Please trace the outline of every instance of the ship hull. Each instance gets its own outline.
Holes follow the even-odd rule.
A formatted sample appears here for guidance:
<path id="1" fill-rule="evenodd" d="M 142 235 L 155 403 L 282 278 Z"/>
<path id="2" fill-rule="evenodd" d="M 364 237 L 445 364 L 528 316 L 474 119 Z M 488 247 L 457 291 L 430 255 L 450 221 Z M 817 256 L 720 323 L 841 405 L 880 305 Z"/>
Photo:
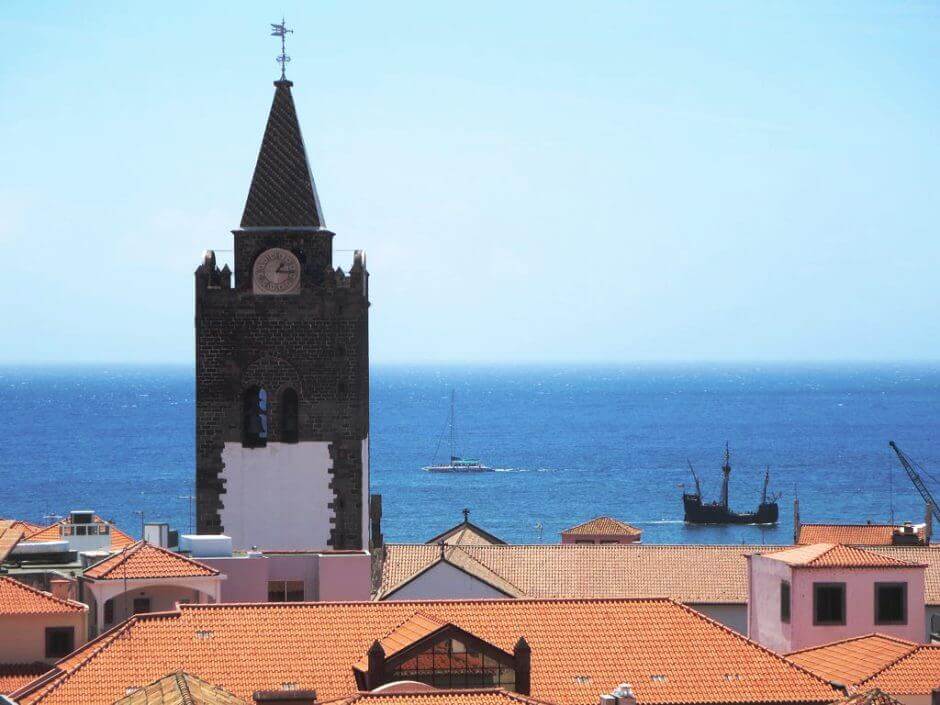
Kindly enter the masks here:
<path id="1" fill-rule="evenodd" d="M 779 512 L 777 502 L 769 502 L 760 504 L 756 512 L 736 513 L 716 502 L 703 504 L 699 495 L 683 495 L 685 514 L 684 519 L 686 523 L 701 524 L 774 524 L 778 522 Z"/>

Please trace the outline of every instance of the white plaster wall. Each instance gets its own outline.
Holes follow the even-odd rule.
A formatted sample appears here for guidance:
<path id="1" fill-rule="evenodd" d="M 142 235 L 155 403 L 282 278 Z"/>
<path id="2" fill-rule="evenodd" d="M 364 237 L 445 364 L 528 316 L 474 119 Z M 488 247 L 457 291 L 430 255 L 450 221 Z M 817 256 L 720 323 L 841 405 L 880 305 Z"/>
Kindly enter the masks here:
<path id="1" fill-rule="evenodd" d="M 508 597 L 494 588 L 447 563 L 438 563 L 391 595 L 387 600 L 436 599 L 504 599 Z"/>
<path id="2" fill-rule="evenodd" d="M 327 549 L 333 512 L 328 506 L 335 498 L 330 488 L 332 460 L 329 455 L 329 442 L 310 442 L 291 444 L 269 443 L 264 448 L 244 448 L 240 442 L 225 442 L 222 455 L 224 467 L 221 476 L 225 481 L 225 492 L 222 497 L 221 519 L 224 533 L 231 535 L 235 549 L 247 549 L 254 546 L 264 549 Z"/>
<path id="3" fill-rule="evenodd" d="M 743 603 L 739 604 L 695 604 L 689 603 L 687 606 L 698 611 L 743 635 L 747 636 L 747 623 L 748 619 L 747 610 L 747 605 Z"/>
<path id="4" fill-rule="evenodd" d="M 369 549 L 370 527 L 369 507 L 370 501 L 370 459 L 369 455 L 370 447 L 370 440 L 368 435 L 362 440 L 362 465 L 363 469 L 362 490 L 362 540 L 361 547 L 364 551 Z"/>

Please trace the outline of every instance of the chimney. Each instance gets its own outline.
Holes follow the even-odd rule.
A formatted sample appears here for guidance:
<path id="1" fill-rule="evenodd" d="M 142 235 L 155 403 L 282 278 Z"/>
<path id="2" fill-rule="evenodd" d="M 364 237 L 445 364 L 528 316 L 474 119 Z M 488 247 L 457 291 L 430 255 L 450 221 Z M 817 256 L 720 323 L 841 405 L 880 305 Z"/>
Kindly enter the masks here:
<path id="1" fill-rule="evenodd" d="M 933 510 L 934 508 L 931 502 L 926 502 L 924 532 L 924 545 L 930 545 L 932 537 L 932 528 Z"/>
<path id="2" fill-rule="evenodd" d="M 520 694 L 528 696 L 531 690 L 531 650 L 523 635 L 521 636 L 514 647 L 513 653 L 515 661 L 516 678 L 515 691 Z"/>
<path id="3" fill-rule="evenodd" d="M 294 689 L 288 688 L 277 690 L 263 690 L 255 691 L 252 695 L 253 701 L 258 705 L 313 705 L 317 699 L 316 691 L 312 689 Z"/>
<path id="4" fill-rule="evenodd" d="M 931 705 L 940 705 L 940 687 L 932 689 L 931 698 Z"/>
<path id="5" fill-rule="evenodd" d="M 64 600 L 75 600 L 75 581 L 67 578 L 55 578 L 49 580 L 50 590 L 51 594 L 55 597 Z"/>
<path id="6" fill-rule="evenodd" d="M 615 695 L 609 694 L 602 694 L 599 701 L 599 705 L 617 705 L 617 699 Z"/>
<path id="7" fill-rule="evenodd" d="M 366 675 L 366 690 L 371 691 L 383 684 L 385 679 L 385 652 L 379 641 L 375 640 L 368 652 L 368 671 Z"/>
<path id="8" fill-rule="evenodd" d="M 621 683 L 614 691 L 612 695 L 616 698 L 616 705 L 637 705 L 637 700 L 632 690 L 631 684 L 627 683 Z"/>

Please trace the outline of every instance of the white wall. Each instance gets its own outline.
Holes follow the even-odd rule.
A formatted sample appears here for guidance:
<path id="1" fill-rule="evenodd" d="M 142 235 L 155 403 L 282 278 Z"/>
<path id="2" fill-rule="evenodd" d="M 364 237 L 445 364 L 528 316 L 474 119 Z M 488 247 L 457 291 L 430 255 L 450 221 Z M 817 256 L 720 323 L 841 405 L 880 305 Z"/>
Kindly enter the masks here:
<path id="1" fill-rule="evenodd" d="M 327 549 L 330 536 L 330 520 L 335 514 L 327 505 L 335 500 L 330 487 L 332 462 L 328 442 L 302 442 L 294 444 L 269 443 L 264 448 L 244 448 L 240 442 L 226 442 L 223 449 L 222 459 L 224 467 L 220 477 L 225 480 L 225 492 L 222 496 L 221 522 L 226 534 L 231 536 L 236 549 L 247 549 L 254 546 L 264 549 Z"/>
<path id="2" fill-rule="evenodd" d="M 739 633 L 746 636 L 748 626 L 747 604 L 690 604 L 686 605 L 721 623 Z"/>
<path id="3" fill-rule="evenodd" d="M 507 596 L 494 588 L 447 563 L 438 563 L 410 582 L 386 599 L 390 600 L 433 599 L 505 599 Z"/>

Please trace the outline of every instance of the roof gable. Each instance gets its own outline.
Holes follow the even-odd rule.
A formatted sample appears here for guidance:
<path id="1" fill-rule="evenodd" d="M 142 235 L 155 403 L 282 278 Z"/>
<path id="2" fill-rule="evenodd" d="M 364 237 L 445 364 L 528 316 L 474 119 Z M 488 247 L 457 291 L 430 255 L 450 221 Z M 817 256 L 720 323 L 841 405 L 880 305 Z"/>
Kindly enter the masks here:
<path id="1" fill-rule="evenodd" d="M 212 576 L 218 575 L 220 571 L 197 561 L 144 541 L 140 541 L 114 555 L 110 556 L 90 567 L 84 573 L 84 577 L 96 580 L 115 580 L 149 578 L 166 578 Z"/>
<path id="2" fill-rule="evenodd" d="M 796 651 L 787 655 L 790 660 L 825 679 L 848 685 L 854 686 L 870 677 L 901 657 L 910 653 L 918 647 L 916 643 L 881 634 L 869 634 Z"/>
<path id="3" fill-rule="evenodd" d="M 874 552 L 861 548 L 839 544 L 820 543 L 789 548 L 763 553 L 764 557 L 779 561 L 795 567 L 824 568 L 838 567 L 847 568 L 910 568 L 918 565 L 890 556 Z"/>
<path id="4" fill-rule="evenodd" d="M 425 544 L 470 545 L 506 545 L 506 542 L 502 540 L 466 519 L 464 521 L 428 540 Z"/>
<path id="5" fill-rule="evenodd" d="M 641 530 L 617 519 L 607 516 L 600 516 L 583 523 L 562 531 L 562 535 L 620 535 L 637 536 L 641 534 Z"/>
<path id="6" fill-rule="evenodd" d="M 87 611 L 88 607 L 81 603 L 65 600 L 55 597 L 49 593 L 41 591 L 8 577 L 0 576 L 0 614 L 9 615 L 43 614 L 64 613 L 78 613 Z"/>
<path id="7" fill-rule="evenodd" d="M 839 694 L 821 679 L 694 611 L 665 599 L 635 600 L 496 600 L 368 603 L 296 603 L 225 605 L 184 605 L 175 613 L 134 617 L 123 627 L 58 664 L 62 674 L 16 693 L 20 704 L 69 705 L 80 701 L 87 705 L 108 705 L 125 694 L 126 686 L 150 681 L 180 667 L 245 699 L 255 690 L 277 688 L 285 682 L 316 689 L 321 700 L 343 697 L 356 691 L 353 667 L 379 635 L 388 634 L 418 611 L 455 626 L 508 653 L 522 634 L 531 647 L 532 698 L 568 705 L 595 705 L 599 692 L 610 692 L 619 682 L 630 681 L 640 702 L 649 705 L 683 702 L 718 703 L 833 702 Z"/>
<path id="8" fill-rule="evenodd" d="M 116 701 L 113 705 L 249 705 L 249 702 L 239 698 L 224 690 L 182 671 L 177 671 L 161 678 Z"/>

